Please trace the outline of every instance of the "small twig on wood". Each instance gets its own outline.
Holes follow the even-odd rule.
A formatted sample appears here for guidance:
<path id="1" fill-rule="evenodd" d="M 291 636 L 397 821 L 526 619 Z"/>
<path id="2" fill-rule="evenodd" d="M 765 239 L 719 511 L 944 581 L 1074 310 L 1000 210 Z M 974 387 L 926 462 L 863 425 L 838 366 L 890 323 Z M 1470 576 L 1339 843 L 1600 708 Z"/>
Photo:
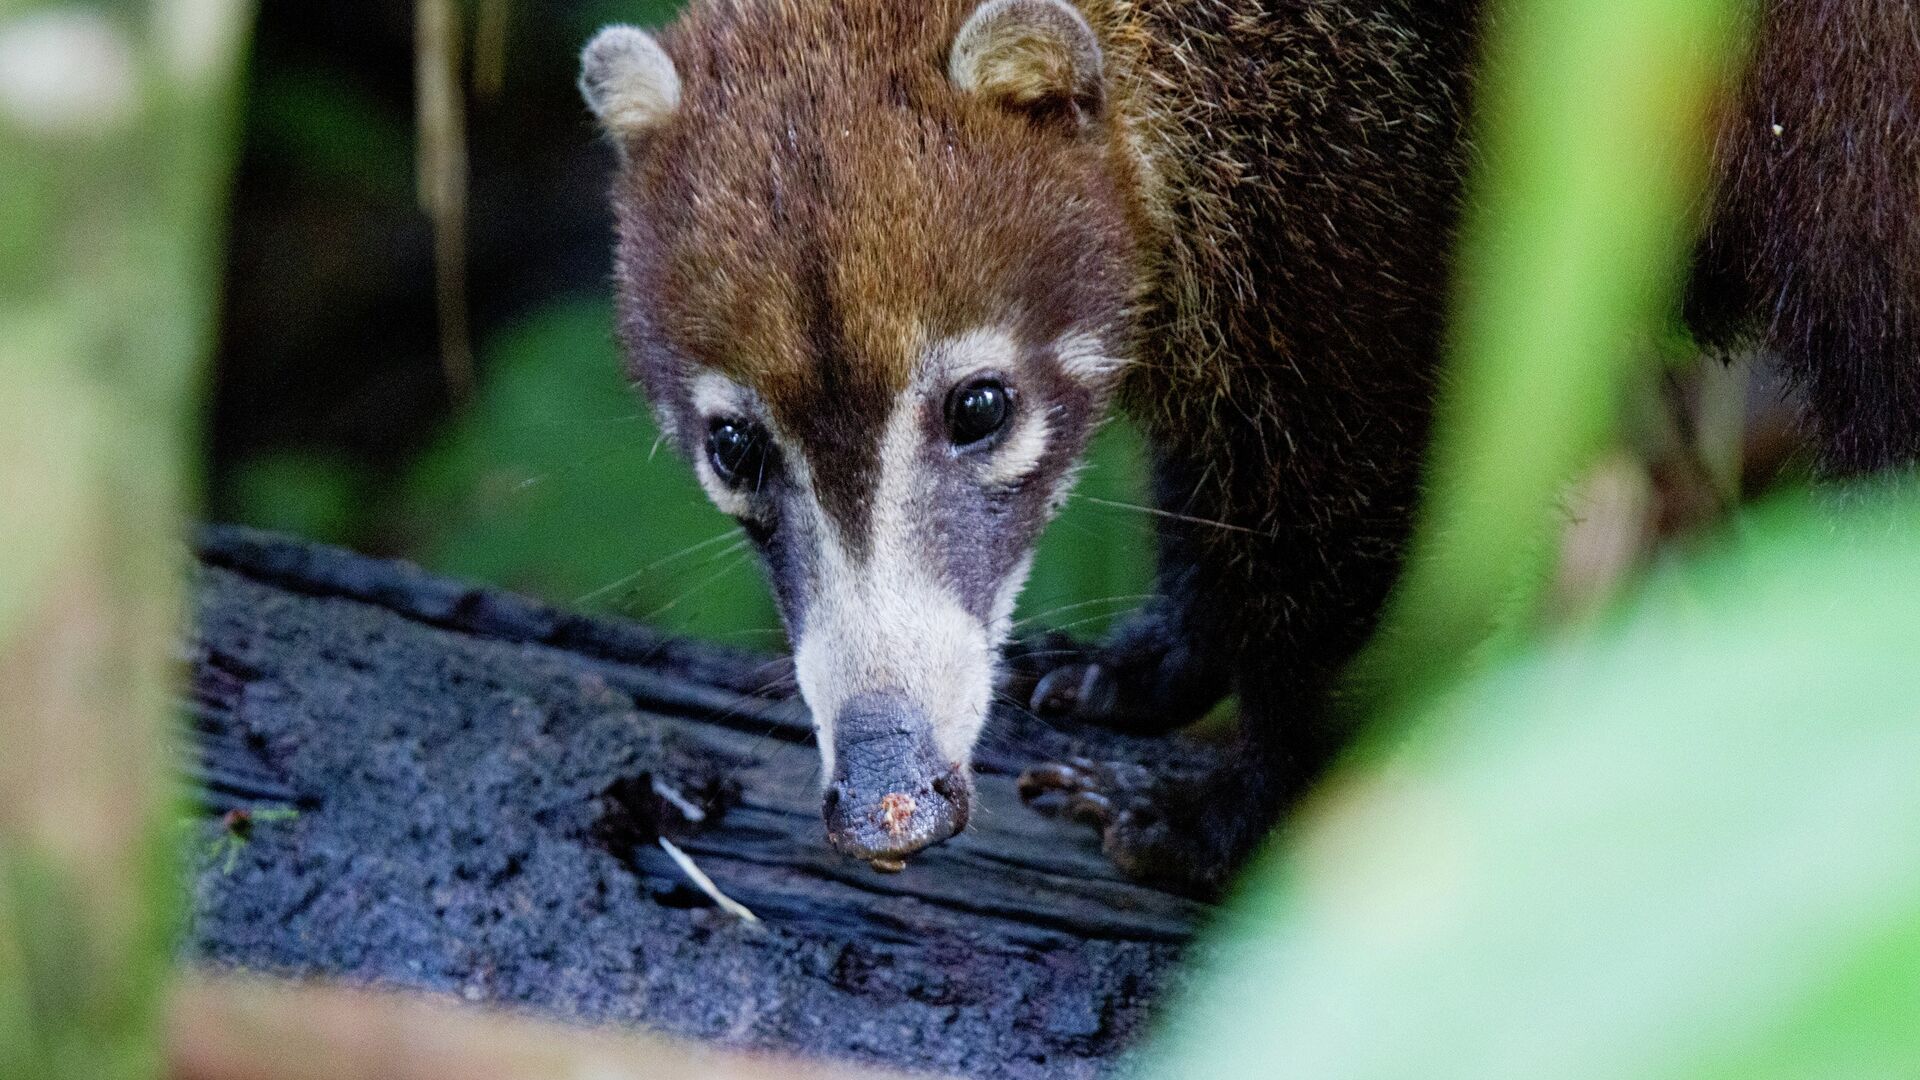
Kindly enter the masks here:
<path id="1" fill-rule="evenodd" d="M 707 815 L 704 809 L 689 799 L 677 789 L 655 776 L 651 781 L 651 789 L 655 795 L 672 805 L 691 824 L 700 824 L 706 820 Z"/>
<path id="2" fill-rule="evenodd" d="M 723 910 L 747 923 L 757 924 L 761 921 L 752 911 L 722 892 L 718 887 L 693 861 L 685 852 L 665 837 L 658 837 L 657 842 L 694 884 Z"/>

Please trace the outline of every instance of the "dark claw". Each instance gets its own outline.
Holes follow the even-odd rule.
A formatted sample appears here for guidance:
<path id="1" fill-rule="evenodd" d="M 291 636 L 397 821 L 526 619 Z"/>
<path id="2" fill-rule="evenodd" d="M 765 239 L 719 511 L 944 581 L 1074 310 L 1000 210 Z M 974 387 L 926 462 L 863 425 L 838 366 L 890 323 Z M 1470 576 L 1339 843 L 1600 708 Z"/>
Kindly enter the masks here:
<path id="1" fill-rule="evenodd" d="M 1159 823 L 1163 816 L 1159 807 L 1150 799 L 1142 795 L 1135 795 L 1130 801 L 1126 809 L 1121 816 L 1134 827 L 1143 829 Z"/>
<path id="2" fill-rule="evenodd" d="M 1030 768 L 1022 773 L 1017 782 L 1018 791 L 1023 801 L 1032 802 L 1049 794 L 1077 792 L 1085 786 L 1082 771 L 1069 764 L 1049 763 Z"/>
<path id="3" fill-rule="evenodd" d="M 1110 671 L 1099 663 L 1064 664 L 1043 676 L 1036 685 L 1031 700 L 1032 711 L 1038 716 L 1056 718 L 1071 717 L 1084 721 L 1099 723 L 1111 715 L 1118 704 L 1118 687 Z"/>
<path id="4" fill-rule="evenodd" d="M 1066 813 L 1070 820 L 1080 824 L 1104 828 L 1113 822 L 1115 815 L 1113 804 L 1106 796 L 1095 792 L 1085 791 L 1074 795 L 1066 802 Z"/>
<path id="5" fill-rule="evenodd" d="M 1018 783 L 1021 796 L 1033 810 L 1100 831 L 1107 856 L 1130 876 L 1179 888 L 1197 895 L 1212 895 L 1216 867 L 1207 864 L 1190 825 L 1183 825 L 1178 805 L 1170 806 L 1162 800 L 1179 795 L 1167 778 L 1140 764 L 1125 761 L 1097 762 L 1080 757 L 1034 766 L 1021 776 Z"/>
<path id="6" fill-rule="evenodd" d="M 1026 806 L 1033 811 L 1047 817 L 1059 817 L 1064 813 L 1072 796 L 1067 792 L 1055 790 L 1046 790 L 1025 799 Z"/>
<path id="7" fill-rule="evenodd" d="M 1072 757 L 1060 762 L 1046 763 L 1029 768 L 1018 778 L 1017 789 L 1022 799 L 1046 813 L 1060 810 L 1064 798 L 1069 811 L 1073 811 L 1075 799 L 1097 799 L 1103 821 L 1111 821 L 1119 812 L 1152 814 L 1155 810 L 1150 798 L 1155 782 L 1154 774 L 1144 766 L 1123 762 L 1097 762 L 1081 757 Z"/>
<path id="8" fill-rule="evenodd" d="M 1031 701 L 1033 713 L 1043 717 L 1064 717 L 1076 712 L 1087 695 L 1088 684 L 1098 677 L 1098 668 L 1091 664 L 1069 664 L 1054 669 L 1041 678 L 1034 688 Z"/>

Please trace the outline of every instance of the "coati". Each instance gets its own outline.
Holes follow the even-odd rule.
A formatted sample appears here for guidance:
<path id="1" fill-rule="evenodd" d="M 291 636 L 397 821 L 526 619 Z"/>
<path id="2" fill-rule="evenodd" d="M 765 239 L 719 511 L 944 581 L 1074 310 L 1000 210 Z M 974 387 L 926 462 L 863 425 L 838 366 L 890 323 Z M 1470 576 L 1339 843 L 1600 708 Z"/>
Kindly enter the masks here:
<path id="1" fill-rule="evenodd" d="M 1101 646 L 1035 654 L 1034 708 L 1150 733 L 1178 728 L 1237 692 L 1244 749 L 1222 775 L 1145 791 L 1120 772 L 1057 765 L 1028 774 L 1027 790 L 1062 792 L 1104 825 L 1106 850 L 1126 870 L 1204 892 L 1216 889 L 1342 742 L 1326 703 L 1333 679 L 1370 632 L 1404 550 L 1434 393 L 1452 244 L 1470 152 L 1466 124 L 1482 11 L 1478 0 L 696 0 L 662 33 L 607 27 L 584 50 L 581 89 L 621 159 L 615 184 L 617 325 L 634 374 L 714 502 L 744 527 L 769 569 L 825 764 L 824 816 L 831 845 L 881 866 L 957 833 L 971 808 L 969 756 L 987 711 L 1034 538 L 1066 497 L 1077 459 L 1110 403 L 1128 412 L 1149 437 L 1160 518 L 1158 596 Z M 1907 0 L 1778 0 L 1765 4 L 1755 63 L 1718 136 L 1716 184 L 1698 246 L 1688 312 L 1703 340 L 1750 339 L 1778 354 L 1807 392 L 1810 428 L 1837 474 L 1913 460 L 1920 444 L 1920 20 Z"/>

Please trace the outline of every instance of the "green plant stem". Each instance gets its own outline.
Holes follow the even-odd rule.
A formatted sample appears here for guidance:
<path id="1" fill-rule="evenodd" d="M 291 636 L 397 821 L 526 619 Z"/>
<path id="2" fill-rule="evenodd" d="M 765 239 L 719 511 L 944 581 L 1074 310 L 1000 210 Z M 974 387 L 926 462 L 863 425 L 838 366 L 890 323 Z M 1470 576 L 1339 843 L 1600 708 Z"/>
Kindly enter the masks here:
<path id="1" fill-rule="evenodd" d="M 251 7 L 240 0 L 143 4 L 15 3 L 0 6 L 0 187 L 11 206 L 0 219 L 0 469 L 0 897 L 0 1076 L 100 1080 L 159 1075 L 159 1013 L 176 904 L 166 769 L 171 732 L 169 655 L 180 624 L 180 528 L 187 499 L 202 362 L 209 340 L 226 180 L 231 170 L 234 79 Z"/>
<path id="2" fill-rule="evenodd" d="M 1418 698 L 1457 675 L 1498 631 L 1520 628 L 1538 605 L 1566 486 L 1612 434 L 1624 389 L 1639 367 L 1659 362 L 1652 345 L 1669 317 L 1708 157 L 1708 120 L 1737 55 L 1742 7 L 1732 0 L 1518 0 L 1497 6 L 1477 128 L 1482 153 L 1464 233 L 1449 365 L 1430 466 L 1430 490 L 1408 567 L 1382 633 L 1360 667 L 1364 686 L 1390 687 L 1397 698 Z"/>

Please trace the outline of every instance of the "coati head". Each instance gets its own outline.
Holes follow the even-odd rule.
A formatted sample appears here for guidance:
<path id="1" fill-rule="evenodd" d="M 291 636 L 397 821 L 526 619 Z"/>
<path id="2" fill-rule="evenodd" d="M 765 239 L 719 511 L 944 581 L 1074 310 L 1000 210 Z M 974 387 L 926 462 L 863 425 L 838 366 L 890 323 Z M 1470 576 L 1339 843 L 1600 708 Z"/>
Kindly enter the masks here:
<path id="1" fill-rule="evenodd" d="M 998 655 L 1038 532 L 1060 504 L 1128 348 L 1129 317 L 1140 290 L 1124 153 L 1104 84 L 1102 46 L 1086 18 L 1062 0 L 798 2 L 794 0 L 700 0 L 658 37 L 624 25 L 604 29 L 584 51 L 581 87 L 622 162 L 614 190 L 618 326 L 635 375 L 716 505 L 739 521 L 762 555 L 793 644 L 799 685 L 814 717 L 827 780 L 824 809 L 831 844 L 856 857 L 892 861 L 964 828 L 972 791 L 968 760 L 989 708 Z"/>

